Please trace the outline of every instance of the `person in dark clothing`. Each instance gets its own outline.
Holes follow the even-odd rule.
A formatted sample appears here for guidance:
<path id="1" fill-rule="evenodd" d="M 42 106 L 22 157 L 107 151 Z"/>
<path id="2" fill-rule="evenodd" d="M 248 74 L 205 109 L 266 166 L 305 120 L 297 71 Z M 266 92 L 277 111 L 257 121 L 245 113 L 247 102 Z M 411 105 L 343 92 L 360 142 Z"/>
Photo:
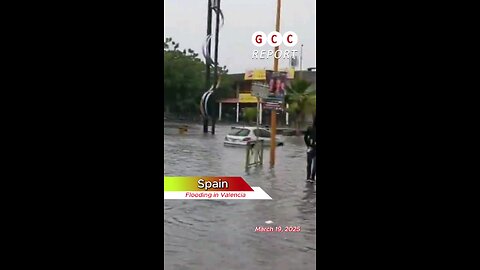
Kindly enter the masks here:
<path id="1" fill-rule="evenodd" d="M 312 126 L 308 128 L 304 136 L 304 140 L 307 147 L 307 181 L 312 182 L 316 181 L 315 180 L 316 174 L 316 116 L 315 118 Z"/>

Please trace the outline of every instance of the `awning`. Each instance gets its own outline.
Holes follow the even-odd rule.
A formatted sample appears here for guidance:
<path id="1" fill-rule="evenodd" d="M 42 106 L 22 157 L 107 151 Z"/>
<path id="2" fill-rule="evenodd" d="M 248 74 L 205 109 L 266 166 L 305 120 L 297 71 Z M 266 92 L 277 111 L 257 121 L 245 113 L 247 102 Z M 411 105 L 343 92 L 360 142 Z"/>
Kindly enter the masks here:
<path id="1" fill-rule="evenodd" d="M 243 104 L 253 104 L 250 102 L 240 102 L 238 98 L 226 98 L 228 99 L 218 100 L 215 102 L 219 103 L 234 104 L 238 103 Z M 263 103 L 265 102 L 261 102 L 259 103 Z"/>

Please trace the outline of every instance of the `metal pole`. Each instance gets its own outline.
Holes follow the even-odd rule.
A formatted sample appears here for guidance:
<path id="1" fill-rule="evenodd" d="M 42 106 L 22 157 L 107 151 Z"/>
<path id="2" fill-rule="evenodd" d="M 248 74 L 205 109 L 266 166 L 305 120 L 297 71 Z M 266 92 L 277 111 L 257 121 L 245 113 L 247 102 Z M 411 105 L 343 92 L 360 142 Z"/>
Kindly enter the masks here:
<path id="1" fill-rule="evenodd" d="M 264 146 L 263 141 L 262 139 L 260 142 L 260 148 L 261 146 L 260 153 L 260 164 L 263 165 L 263 150 Z"/>
<path id="2" fill-rule="evenodd" d="M 214 90 L 216 90 L 216 85 L 218 81 L 218 49 L 219 37 L 219 33 L 220 15 L 219 17 L 217 13 L 216 15 L 215 34 L 215 45 L 214 54 L 215 52 L 214 59 L 215 63 L 214 78 L 214 84 L 215 82 Z M 220 0 L 217 0 L 217 10 L 219 10 L 220 6 Z"/>
<path id="3" fill-rule="evenodd" d="M 212 5 L 211 0 L 208 0 L 207 24 L 207 36 L 211 35 L 212 29 Z M 206 63 L 206 89 L 209 89 L 210 85 L 210 66 L 207 60 Z M 203 127 L 203 131 L 204 133 L 208 133 L 208 118 L 206 117 L 204 118 Z M 207 45 L 208 56 L 211 52 L 211 39 L 209 39 Z"/>
<path id="4" fill-rule="evenodd" d="M 277 122 L 276 115 L 276 110 L 272 110 L 271 113 L 271 143 L 270 160 L 270 164 L 271 168 L 273 168 L 275 164 L 275 158 L 276 136 L 276 126 Z M 281 0 L 277 0 L 276 24 L 276 31 L 279 32 L 280 30 L 280 18 L 281 4 Z M 274 57 L 274 72 L 278 72 L 278 58 Z M 279 46 L 275 46 L 275 56 L 276 54 L 279 49 Z"/>
<path id="5" fill-rule="evenodd" d="M 256 113 L 257 118 L 256 125 L 257 123 L 257 128 L 258 130 L 259 122 L 260 122 L 260 118 L 259 114 L 260 112 L 259 107 L 260 109 L 259 104 L 260 104 L 259 101 L 259 97 L 257 97 L 257 105 L 256 103 L 257 107 L 257 111 L 256 109 L 257 115 Z"/>
<path id="6" fill-rule="evenodd" d="M 221 121 L 222 111 L 222 102 L 219 102 L 219 116 L 218 120 Z"/>
<path id="7" fill-rule="evenodd" d="M 303 69 L 303 46 L 305 45 L 301 44 L 301 48 L 300 59 L 300 71 L 304 70 Z"/>
<path id="8" fill-rule="evenodd" d="M 216 17 L 215 34 L 215 54 L 214 59 L 215 63 L 214 78 L 214 84 L 215 82 L 214 90 L 216 90 L 216 88 L 218 81 L 219 77 L 218 70 L 218 53 L 219 33 L 220 17 L 218 13 L 216 13 Z M 212 116 L 212 134 L 215 134 L 215 116 Z M 220 9 L 220 0 L 216 0 L 216 7 L 218 12 Z"/>
<path id="9" fill-rule="evenodd" d="M 261 126 L 262 122 L 262 113 L 263 115 L 262 103 L 260 103 L 259 106 L 259 123 Z"/>
<path id="10" fill-rule="evenodd" d="M 238 124 L 239 120 L 239 104 L 237 101 L 236 108 L 236 121 Z"/>
<path id="11" fill-rule="evenodd" d="M 287 108 L 286 117 L 286 124 L 288 127 L 289 123 L 289 116 L 288 112 L 289 104 L 286 104 L 286 110 Z"/>

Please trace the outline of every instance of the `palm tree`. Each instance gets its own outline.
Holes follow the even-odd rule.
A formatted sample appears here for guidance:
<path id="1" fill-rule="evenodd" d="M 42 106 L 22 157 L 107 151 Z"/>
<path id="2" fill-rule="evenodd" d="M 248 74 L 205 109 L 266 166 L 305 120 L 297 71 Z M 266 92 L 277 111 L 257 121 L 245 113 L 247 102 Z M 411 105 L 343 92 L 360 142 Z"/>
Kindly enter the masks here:
<path id="1" fill-rule="evenodd" d="M 286 102 L 289 106 L 288 111 L 295 120 L 296 126 L 296 131 L 297 135 L 301 135 L 300 128 L 304 123 L 307 114 L 314 114 L 316 110 L 316 90 L 312 87 L 312 83 L 299 79 L 301 80 L 294 80 L 287 88 L 287 94 L 285 98 Z"/>

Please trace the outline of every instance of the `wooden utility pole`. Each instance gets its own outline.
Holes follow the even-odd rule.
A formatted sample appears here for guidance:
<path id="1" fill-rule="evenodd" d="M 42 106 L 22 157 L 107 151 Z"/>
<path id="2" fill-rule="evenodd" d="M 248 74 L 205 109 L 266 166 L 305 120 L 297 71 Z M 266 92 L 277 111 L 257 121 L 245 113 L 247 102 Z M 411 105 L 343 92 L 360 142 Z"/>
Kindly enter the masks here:
<path id="1" fill-rule="evenodd" d="M 271 110 L 271 141 L 270 162 L 270 167 L 273 168 L 275 164 L 275 159 L 276 137 L 276 129 L 277 121 L 276 116 L 277 112 L 275 108 L 274 110 Z M 281 4 L 281 0 L 277 0 L 276 26 L 276 31 L 280 33 L 280 18 Z M 274 73 L 278 72 L 278 58 L 274 57 Z M 279 46 L 276 46 L 274 55 L 277 55 L 277 51 L 279 50 Z"/>

